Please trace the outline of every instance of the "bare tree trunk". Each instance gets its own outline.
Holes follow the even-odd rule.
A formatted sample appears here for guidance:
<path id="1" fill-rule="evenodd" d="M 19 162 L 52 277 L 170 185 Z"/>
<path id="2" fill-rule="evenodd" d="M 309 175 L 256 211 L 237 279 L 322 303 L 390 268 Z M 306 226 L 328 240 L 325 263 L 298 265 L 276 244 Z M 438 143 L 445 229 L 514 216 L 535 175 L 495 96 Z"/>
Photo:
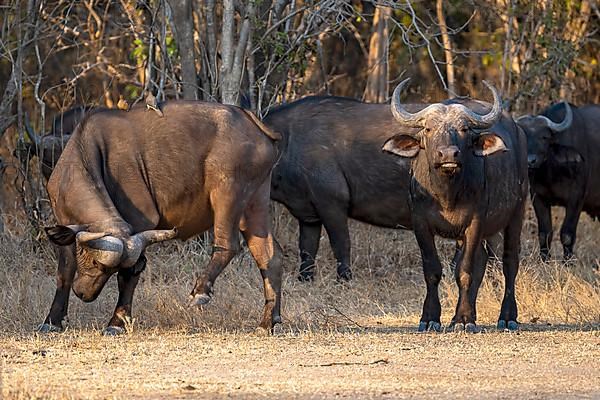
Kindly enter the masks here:
<path id="1" fill-rule="evenodd" d="M 384 6 L 376 6 L 373 22 L 373 32 L 370 40 L 368 62 L 368 69 L 369 73 L 363 99 L 370 102 L 381 103 L 387 101 L 389 89 L 388 84 L 388 47 L 389 43 L 388 28 L 388 22 L 391 15 L 391 8 Z"/>
<path id="2" fill-rule="evenodd" d="M 197 99 L 197 76 L 195 62 L 194 29 L 194 25 L 192 7 L 192 0 L 168 0 L 170 6 L 173 13 L 173 17 L 175 24 L 175 31 L 177 38 L 177 43 L 181 61 L 182 75 L 183 99 Z"/>
<path id="3" fill-rule="evenodd" d="M 29 0 L 27 3 L 27 12 L 25 21 L 19 21 L 16 26 L 19 47 L 17 50 L 16 60 L 13 60 L 11 74 L 9 80 L 6 85 L 0 104 L 0 138 L 9 126 L 17 120 L 20 128 L 18 133 L 22 135 L 22 77 L 23 73 L 22 66 L 25 54 L 30 46 L 32 37 L 37 33 L 35 31 L 38 5 L 37 0 Z M 17 116 L 12 113 L 15 98 L 18 96 L 18 105 Z M 21 2 L 16 2 L 17 11 L 15 14 L 19 19 L 21 14 L 20 10 Z"/>
<path id="4" fill-rule="evenodd" d="M 452 45 L 448 33 L 446 22 L 443 11 L 443 4 L 442 0 L 437 0 L 436 7 L 437 16 L 438 22 L 441 32 L 442 38 L 442 42 L 444 47 L 444 51 L 446 63 L 446 73 L 447 77 L 448 91 L 450 95 L 455 96 L 456 94 L 455 81 L 454 66 L 452 52 Z"/>
<path id="5" fill-rule="evenodd" d="M 587 31 L 587 27 L 591 14 L 592 8 L 589 0 L 582 0 L 579 12 L 575 12 L 576 16 L 568 23 L 566 31 L 566 39 L 572 42 L 574 54 L 578 53 L 581 47 L 585 35 Z M 573 97 L 572 95 L 575 89 L 575 85 L 573 83 L 575 76 L 575 72 L 568 65 L 564 78 L 561 83 L 560 92 L 560 98 L 571 101 Z"/>
<path id="6" fill-rule="evenodd" d="M 224 0 L 223 5 L 223 16 L 222 39 L 221 52 L 222 56 L 221 79 L 221 101 L 225 104 L 230 104 L 239 105 L 240 100 L 239 91 L 246 55 L 247 44 L 251 30 L 252 20 L 255 15 L 255 2 L 252 0 L 248 0 L 243 21 L 239 30 L 239 36 L 237 43 L 234 49 L 235 37 L 235 5 L 233 0 Z"/>
<path id="7" fill-rule="evenodd" d="M 211 80 L 211 88 L 210 95 L 216 97 L 218 96 L 218 90 L 219 76 L 218 78 L 217 53 L 216 25 L 215 16 L 215 0 L 205 0 L 205 7 L 207 46 L 207 50 L 206 50 L 208 59 L 207 72 Z"/>

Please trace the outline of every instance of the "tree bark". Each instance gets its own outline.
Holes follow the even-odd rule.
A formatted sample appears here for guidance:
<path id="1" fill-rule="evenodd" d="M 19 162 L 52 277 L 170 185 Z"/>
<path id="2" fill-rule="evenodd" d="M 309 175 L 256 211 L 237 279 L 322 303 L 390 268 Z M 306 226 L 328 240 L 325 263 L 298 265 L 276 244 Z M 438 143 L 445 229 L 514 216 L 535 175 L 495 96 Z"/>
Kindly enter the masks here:
<path id="1" fill-rule="evenodd" d="M 369 102 L 382 103 L 386 101 L 389 93 L 388 76 L 388 47 L 389 41 L 388 26 L 388 22 L 391 15 L 391 8 L 384 6 L 376 6 L 373 22 L 373 32 L 370 40 L 368 62 L 368 69 L 369 73 L 363 99 Z"/>
<path id="2" fill-rule="evenodd" d="M 182 76 L 183 99 L 197 100 L 197 76 L 195 62 L 196 57 L 195 53 L 194 38 L 194 25 L 192 7 L 192 0 L 168 0 L 170 6 L 173 13 L 173 17 L 175 24 L 175 30 L 178 48 L 181 61 Z"/>
<path id="3" fill-rule="evenodd" d="M 15 63 L 13 63 L 10 78 L 6 85 L 0 104 L 0 137 L 3 135 L 7 128 L 17 120 L 17 115 L 13 114 L 14 99 L 19 96 L 18 100 L 19 104 L 18 115 L 22 117 L 22 83 L 22 64 L 26 53 L 30 46 L 32 37 L 37 33 L 35 31 L 38 5 L 37 0 L 29 0 L 27 3 L 27 12 L 25 20 L 20 22 L 16 25 L 19 49 L 18 47 Z M 20 7 L 21 3 L 17 2 L 17 10 L 16 14 L 20 19 Z M 22 118 L 19 118 L 17 122 L 22 125 Z M 20 135 L 22 131 L 22 126 L 20 126 L 20 131 Z"/>
<path id="4" fill-rule="evenodd" d="M 252 20 L 255 15 L 255 2 L 252 0 L 248 0 L 243 21 L 239 30 L 239 37 L 234 49 L 235 37 L 235 25 L 234 20 L 235 14 L 234 1 L 230 0 L 224 0 L 223 5 L 223 17 L 222 40 L 221 50 L 222 56 L 221 81 L 221 101 L 225 104 L 239 105 L 240 101 L 239 91 L 246 55 L 247 45 L 251 30 L 252 24 Z"/>
<path id="5" fill-rule="evenodd" d="M 455 80 L 454 68 L 452 50 L 452 45 L 448 33 L 445 17 L 443 11 L 443 5 L 442 0 L 437 0 L 436 7 L 437 17 L 442 37 L 442 41 L 444 48 L 444 52 L 446 64 L 446 70 L 448 91 L 450 95 L 454 96 L 456 95 Z"/>

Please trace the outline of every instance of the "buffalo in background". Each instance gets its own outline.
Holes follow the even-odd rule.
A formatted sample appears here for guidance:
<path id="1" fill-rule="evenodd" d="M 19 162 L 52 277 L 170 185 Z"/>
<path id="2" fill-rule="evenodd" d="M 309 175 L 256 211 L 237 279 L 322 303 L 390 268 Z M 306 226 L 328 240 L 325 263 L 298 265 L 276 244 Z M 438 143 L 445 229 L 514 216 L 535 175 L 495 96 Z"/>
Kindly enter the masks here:
<path id="1" fill-rule="evenodd" d="M 276 107 L 265 117 L 264 122 L 283 136 L 283 153 L 274 170 L 271 185 L 271 198 L 283 204 L 299 222 L 299 245 L 301 261 L 299 280 L 312 280 L 322 227 L 326 229 L 337 263 L 338 279 L 351 279 L 351 245 L 348 224 L 348 218 L 386 228 L 413 229 L 408 199 L 410 176 L 410 161 L 381 152 L 381 146 L 391 135 L 416 133 L 415 129 L 397 124 L 388 104 L 368 104 L 353 99 L 338 97 L 308 97 L 292 103 Z M 424 106 L 412 105 L 415 110 Z"/>
<path id="2" fill-rule="evenodd" d="M 577 226 L 582 211 L 586 212 L 593 218 L 600 218 L 600 105 L 590 105 L 576 107 L 565 102 L 561 102 L 550 107 L 537 116 L 523 116 L 516 121 L 526 133 L 528 144 L 528 158 L 531 196 L 538 224 L 540 251 L 543 260 L 548 260 L 553 236 L 551 206 L 556 205 L 565 207 L 566 213 L 560 232 L 560 240 L 563 246 L 565 260 L 572 257 L 575 243 Z"/>

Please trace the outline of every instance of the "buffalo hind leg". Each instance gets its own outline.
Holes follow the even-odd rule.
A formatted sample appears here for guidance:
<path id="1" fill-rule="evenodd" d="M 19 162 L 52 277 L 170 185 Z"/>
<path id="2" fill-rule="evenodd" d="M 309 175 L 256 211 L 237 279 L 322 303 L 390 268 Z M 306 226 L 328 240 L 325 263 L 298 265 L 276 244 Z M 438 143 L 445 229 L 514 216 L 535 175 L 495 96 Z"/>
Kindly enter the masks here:
<path id="1" fill-rule="evenodd" d="M 139 259 L 133 267 L 119 270 L 117 279 L 118 281 L 119 294 L 117 304 L 112 317 L 107 326 L 103 331 L 103 335 L 108 336 L 113 336 L 125 333 L 128 324 L 132 322 L 131 314 L 133 298 L 135 289 L 139 281 L 140 275 L 146 266 L 146 257 L 142 254 Z"/>
<path id="2" fill-rule="evenodd" d="M 282 262 L 282 251 L 278 243 L 272 236 L 270 226 L 269 204 L 270 184 L 268 180 L 256 193 L 246 209 L 240 227 L 249 249 L 258 266 L 263 280 L 265 304 L 261 321 L 259 327 L 263 332 L 272 333 L 274 325 L 281 322 L 281 316 L 280 312 L 281 304 Z"/>
<path id="3" fill-rule="evenodd" d="M 438 256 L 433 234 L 427 225 L 421 222 L 415 221 L 415 235 L 420 249 L 424 274 L 427 290 L 420 322 L 418 329 L 419 332 L 434 331 L 441 332 L 441 324 L 440 320 L 441 314 L 441 307 L 438 290 L 439 285 L 442 275 L 442 266 Z"/>
<path id="4" fill-rule="evenodd" d="M 339 281 L 347 281 L 352 279 L 351 262 L 351 245 L 348 224 L 348 219 L 346 211 L 336 209 L 331 212 L 324 215 L 320 213 L 323 223 L 329 237 L 333 252 L 337 262 L 337 276 Z"/>
<path id="5" fill-rule="evenodd" d="M 515 292 L 515 282 L 519 267 L 519 260 L 521 233 L 524 211 L 524 204 L 522 204 L 517 211 L 509 224 L 505 230 L 503 260 L 503 272 L 505 280 L 505 290 L 498 322 L 498 329 L 514 331 L 518 329 L 517 314 L 518 316 Z"/>
<path id="6" fill-rule="evenodd" d="M 203 273 L 199 276 L 193 289 L 190 295 L 190 306 L 207 304 L 210 300 L 212 295 L 214 283 L 216 279 L 231 260 L 239 251 L 239 225 L 243 209 L 243 198 L 240 193 L 233 188 L 223 188 L 211 193 L 211 203 L 214 210 L 214 242 L 212 255 L 208 265 Z"/>
<path id="7" fill-rule="evenodd" d="M 299 245 L 301 261 L 298 280 L 303 281 L 311 281 L 314 279 L 316 254 L 317 254 L 319 246 L 322 225 L 320 222 L 314 223 L 308 223 L 304 221 L 299 221 Z"/>
<path id="8" fill-rule="evenodd" d="M 61 332 L 63 329 L 63 322 L 67 318 L 69 298 L 71 289 L 77 266 L 75 256 L 75 244 L 68 246 L 61 246 L 57 248 L 58 263 L 57 276 L 57 286 L 54 298 L 48 315 L 43 323 L 37 327 L 37 331 L 45 333 L 54 332 Z"/>
<path id="9" fill-rule="evenodd" d="M 553 236 L 552 225 L 551 207 L 544 199 L 539 196 L 534 194 L 533 197 L 533 203 L 534 209 L 538 223 L 538 233 L 541 259 L 545 262 L 549 260 L 550 256 L 551 244 Z"/>

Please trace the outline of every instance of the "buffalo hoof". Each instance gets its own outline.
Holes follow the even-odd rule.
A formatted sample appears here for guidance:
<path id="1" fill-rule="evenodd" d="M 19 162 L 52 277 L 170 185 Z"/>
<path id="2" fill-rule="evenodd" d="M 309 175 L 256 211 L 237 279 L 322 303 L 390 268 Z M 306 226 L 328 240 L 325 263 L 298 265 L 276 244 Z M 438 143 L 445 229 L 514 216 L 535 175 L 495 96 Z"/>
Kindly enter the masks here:
<path id="1" fill-rule="evenodd" d="M 255 329 L 254 334 L 257 336 L 264 337 L 271 336 L 272 334 L 273 329 L 272 328 L 270 329 L 259 326 Z"/>
<path id="2" fill-rule="evenodd" d="M 273 317 L 273 325 L 278 324 L 282 324 L 282 320 L 281 316 L 278 315 Z"/>
<path id="3" fill-rule="evenodd" d="M 105 336 L 117 336 L 125 334 L 125 329 L 121 327 L 115 326 L 108 326 L 103 330 L 102 335 Z"/>
<path id="4" fill-rule="evenodd" d="M 298 281 L 303 282 L 313 282 L 314 280 L 314 273 L 310 272 L 300 272 L 298 276 Z"/>
<path id="5" fill-rule="evenodd" d="M 450 329 L 454 332 L 457 333 L 463 333 L 461 332 L 470 333 L 478 333 L 482 332 L 482 329 L 475 324 L 476 323 L 470 322 L 465 324 L 461 322 L 456 322 L 458 323 L 452 323 L 449 328 Z"/>
<path id="6" fill-rule="evenodd" d="M 497 329 L 500 330 L 510 332 L 518 331 L 519 327 L 519 326 L 518 322 L 511 320 L 507 321 L 503 320 L 499 320 L 497 325 Z"/>
<path id="7" fill-rule="evenodd" d="M 55 325 L 47 323 L 43 323 L 37 327 L 35 331 L 39 333 L 59 333 L 63 331 L 62 327 L 59 327 Z"/>
<path id="8" fill-rule="evenodd" d="M 419 323 L 418 332 L 423 332 L 421 333 L 428 332 L 441 332 L 442 330 L 441 323 L 434 321 L 429 321 L 428 323 L 424 321 L 423 321 Z"/>
<path id="9" fill-rule="evenodd" d="M 198 294 L 191 296 L 190 297 L 190 301 L 189 306 L 191 307 L 196 306 L 200 306 L 205 305 L 209 303 L 211 299 L 211 296 L 207 294 L 203 293 L 199 294 Z"/>
<path id="10" fill-rule="evenodd" d="M 343 282 L 352 280 L 352 271 L 349 269 L 345 269 L 341 271 L 338 271 L 337 280 Z"/>

